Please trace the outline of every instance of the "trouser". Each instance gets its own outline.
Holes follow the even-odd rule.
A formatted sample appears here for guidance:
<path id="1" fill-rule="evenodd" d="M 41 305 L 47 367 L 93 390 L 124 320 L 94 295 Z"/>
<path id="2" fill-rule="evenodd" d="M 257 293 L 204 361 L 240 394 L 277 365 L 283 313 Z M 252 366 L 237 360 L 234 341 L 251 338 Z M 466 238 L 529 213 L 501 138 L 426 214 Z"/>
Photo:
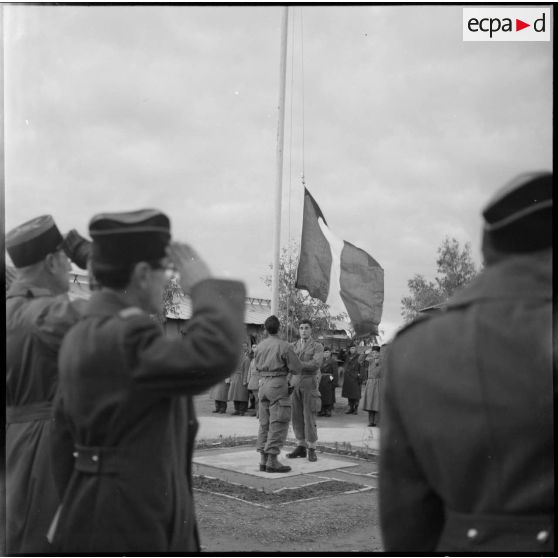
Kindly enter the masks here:
<path id="1" fill-rule="evenodd" d="M 226 412 L 227 408 L 227 403 L 228 402 L 224 401 L 215 400 L 215 408 L 217 412 L 222 412 L 222 413 Z"/>
<path id="2" fill-rule="evenodd" d="M 247 412 L 246 411 L 248 406 L 248 402 L 242 401 L 234 401 L 234 410 L 243 413 Z"/>
<path id="3" fill-rule="evenodd" d="M 350 407 L 352 410 L 356 410 L 358 409 L 359 399 L 353 398 L 348 398 L 348 402 Z"/>
<path id="4" fill-rule="evenodd" d="M 275 377 L 263 377 L 260 381 L 260 386 L 258 394 L 259 400 L 258 416 L 259 418 L 259 427 L 257 443 L 257 451 L 260 452 L 274 454 L 279 454 L 288 434 L 288 427 L 291 414 L 291 402 L 288 396 L 288 385 L 286 376 L 277 376 Z"/>
<path id="5" fill-rule="evenodd" d="M 256 406 L 255 399 L 254 390 L 249 390 L 249 402 L 248 409 L 255 409 L 255 404 Z"/>
<path id="6" fill-rule="evenodd" d="M 258 390 L 251 390 L 251 393 L 253 397 L 254 403 L 254 408 L 256 412 L 256 416 L 258 415 L 259 403 L 259 399 Z"/>
<path id="7" fill-rule="evenodd" d="M 291 396 L 292 408 L 292 420 L 294 433 L 299 445 L 315 444 L 317 440 L 316 411 L 314 406 L 312 392 L 317 389 L 317 376 L 302 376 L 299 383 L 295 386 Z"/>
<path id="8" fill-rule="evenodd" d="M 369 423 L 375 425 L 379 425 L 379 412 L 375 411 L 368 411 L 369 419 Z"/>

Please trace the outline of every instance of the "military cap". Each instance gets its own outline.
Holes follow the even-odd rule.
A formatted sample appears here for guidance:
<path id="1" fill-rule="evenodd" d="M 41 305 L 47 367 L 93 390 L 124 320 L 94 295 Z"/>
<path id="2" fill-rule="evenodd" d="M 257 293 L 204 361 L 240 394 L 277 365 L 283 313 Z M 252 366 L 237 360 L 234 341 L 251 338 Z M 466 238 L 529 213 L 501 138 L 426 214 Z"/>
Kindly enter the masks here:
<path id="1" fill-rule="evenodd" d="M 9 231 L 6 236 L 6 249 L 15 267 L 20 268 L 34 264 L 45 258 L 47 254 L 54 252 L 61 248 L 63 238 L 51 215 L 43 215 L 28 221 Z"/>
<path id="2" fill-rule="evenodd" d="M 552 245 L 553 173 L 544 171 L 525 173 L 516 177 L 497 192 L 482 212 L 484 219 L 484 236 L 496 249 L 506 252 L 527 252 L 543 249 Z"/>
<path id="3" fill-rule="evenodd" d="M 92 259 L 97 267 L 101 266 L 116 269 L 120 269 L 141 261 L 155 261 L 166 257 L 166 249 L 170 240 L 170 219 L 163 213 L 154 209 L 144 209 L 135 211 L 116 213 L 106 213 L 95 215 L 89 223 L 89 233 L 93 240 Z"/>

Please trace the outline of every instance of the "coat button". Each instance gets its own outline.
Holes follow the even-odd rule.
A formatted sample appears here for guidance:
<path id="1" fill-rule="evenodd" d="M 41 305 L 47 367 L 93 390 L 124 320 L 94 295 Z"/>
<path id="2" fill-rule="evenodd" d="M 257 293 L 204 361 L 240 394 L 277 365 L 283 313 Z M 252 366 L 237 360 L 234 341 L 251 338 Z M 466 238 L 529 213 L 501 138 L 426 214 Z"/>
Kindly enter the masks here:
<path id="1" fill-rule="evenodd" d="M 470 539 L 475 539 L 478 535 L 478 530 L 473 528 L 472 528 L 467 531 L 467 537 Z"/>
<path id="2" fill-rule="evenodd" d="M 93 462 L 97 462 L 99 460 L 99 456 L 97 454 L 93 454 L 91 458 Z"/>
<path id="3" fill-rule="evenodd" d="M 541 530 L 537 535 L 537 541 L 541 543 L 543 543 L 547 541 L 549 537 L 549 535 L 548 531 L 544 530 Z"/>
<path id="4" fill-rule="evenodd" d="M 189 420 L 188 423 L 191 427 L 192 426 L 195 424 L 195 421 L 193 420 Z"/>
<path id="5" fill-rule="evenodd" d="M 76 458 L 78 457 L 78 452 L 76 451 L 77 452 L 73 452 L 73 457 Z"/>

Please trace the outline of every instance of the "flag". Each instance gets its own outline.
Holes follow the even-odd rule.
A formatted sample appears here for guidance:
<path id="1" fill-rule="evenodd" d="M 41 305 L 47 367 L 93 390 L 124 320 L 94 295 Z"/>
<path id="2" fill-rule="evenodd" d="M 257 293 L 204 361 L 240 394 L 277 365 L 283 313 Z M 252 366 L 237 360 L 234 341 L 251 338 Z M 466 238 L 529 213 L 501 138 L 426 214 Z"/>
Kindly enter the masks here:
<path id="1" fill-rule="evenodd" d="M 307 290 L 311 296 L 328 304 L 333 313 L 346 312 L 357 335 L 373 334 L 377 335 L 382 312 L 384 295 L 384 271 L 377 261 L 363 250 L 346 241 L 341 240 L 332 233 L 319 207 L 305 187 L 301 249 L 297 272 L 295 288 Z"/>

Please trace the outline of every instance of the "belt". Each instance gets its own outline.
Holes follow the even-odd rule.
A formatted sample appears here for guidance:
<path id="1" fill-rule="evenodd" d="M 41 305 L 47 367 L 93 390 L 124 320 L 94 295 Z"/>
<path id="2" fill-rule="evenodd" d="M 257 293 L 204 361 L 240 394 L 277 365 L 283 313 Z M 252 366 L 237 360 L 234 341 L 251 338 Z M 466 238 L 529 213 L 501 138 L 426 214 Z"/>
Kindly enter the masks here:
<path id="1" fill-rule="evenodd" d="M 52 415 L 52 403 L 45 401 L 25 405 L 11 406 L 6 406 L 6 424 L 28 422 L 42 420 L 49 420 Z"/>
<path id="2" fill-rule="evenodd" d="M 73 455 L 75 459 L 74 468 L 78 471 L 91 474 L 113 474 L 118 472 L 119 468 L 119 448 L 113 447 L 87 446 L 76 445 Z"/>
<path id="3" fill-rule="evenodd" d="M 260 372 L 260 377 L 276 377 L 287 376 L 288 372 L 286 371 L 264 371 Z"/>
<path id="4" fill-rule="evenodd" d="M 554 515 L 519 515 L 465 514 L 446 510 L 446 521 L 437 551 L 442 552 L 459 550 L 463 552 L 468 551 L 479 552 L 483 551 L 492 552 L 546 552 L 554 549 Z"/>

